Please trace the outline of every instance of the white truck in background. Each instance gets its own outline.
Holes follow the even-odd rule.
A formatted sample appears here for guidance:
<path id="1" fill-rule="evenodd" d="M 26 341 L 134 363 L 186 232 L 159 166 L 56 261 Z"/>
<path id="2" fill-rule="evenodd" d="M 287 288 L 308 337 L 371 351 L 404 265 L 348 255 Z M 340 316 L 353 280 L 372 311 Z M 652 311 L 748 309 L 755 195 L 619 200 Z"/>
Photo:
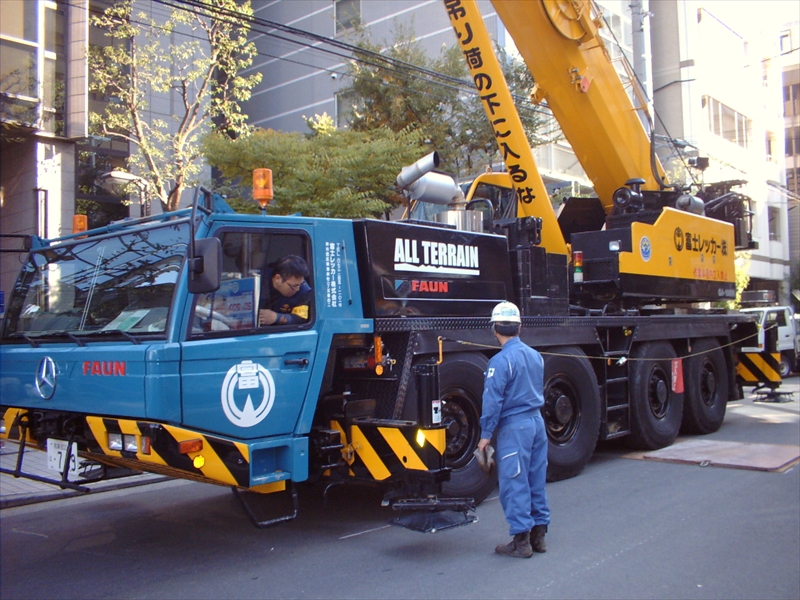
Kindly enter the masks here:
<path id="1" fill-rule="evenodd" d="M 800 323 L 791 306 L 769 306 L 763 307 L 741 309 L 741 312 L 757 315 L 759 328 L 757 347 L 744 347 L 743 352 L 758 352 L 764 349 L 764 330 L 769 327 L 777 327 L 778 333 L 778 350 L 780 354 L 780 374 L 782 378 L 789 376 L 792 371 L 800 372 Z"/>

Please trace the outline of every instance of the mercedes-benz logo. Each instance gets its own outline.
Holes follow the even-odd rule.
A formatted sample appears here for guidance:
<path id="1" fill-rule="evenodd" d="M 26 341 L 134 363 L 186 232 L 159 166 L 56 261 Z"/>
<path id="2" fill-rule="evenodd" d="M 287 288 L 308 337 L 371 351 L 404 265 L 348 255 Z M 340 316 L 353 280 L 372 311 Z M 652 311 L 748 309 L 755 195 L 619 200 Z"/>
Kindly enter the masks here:
<path id="1" fill-rule="evenodd" d="M 56 386 L 56 367 L 54 361 L 49 357 L 44 357 L 40 362 L 38 366 L 35 381 L 36 388 L 39 394 L 43 399 L 48 400 L 53 396 Z"/>

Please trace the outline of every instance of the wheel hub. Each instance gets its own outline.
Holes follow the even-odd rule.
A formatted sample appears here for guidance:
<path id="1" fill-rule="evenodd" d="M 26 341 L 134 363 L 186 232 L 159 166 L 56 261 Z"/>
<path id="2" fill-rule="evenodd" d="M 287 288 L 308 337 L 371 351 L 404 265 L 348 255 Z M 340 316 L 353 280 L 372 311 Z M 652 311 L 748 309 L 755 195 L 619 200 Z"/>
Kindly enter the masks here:
<path id="1" fill-rule="evenodd" d="M 701 393 L 703 402 L 708 406 L 713 406 L 717 390 L 716 374 L 709 364 L 705 365 L 702 377 L 702 384 Z"/>
<path id="2" fill-rule="evenodd" d="M 659 369 L 652 373 L 650 380 L 649 393 L 649 403 L 651 411 L 656 418 L 661 419 L 665 417 L 667 412 L 669 397 L 669 390 L 666 375 Z"/>
<path id="3" fill-rule="evenodd" d="M 556 399 L 554 416 L 557 422 L 562 425 L 566 424 L 573 417 L 574 411 L 569 398 L 562 394 Z"/>

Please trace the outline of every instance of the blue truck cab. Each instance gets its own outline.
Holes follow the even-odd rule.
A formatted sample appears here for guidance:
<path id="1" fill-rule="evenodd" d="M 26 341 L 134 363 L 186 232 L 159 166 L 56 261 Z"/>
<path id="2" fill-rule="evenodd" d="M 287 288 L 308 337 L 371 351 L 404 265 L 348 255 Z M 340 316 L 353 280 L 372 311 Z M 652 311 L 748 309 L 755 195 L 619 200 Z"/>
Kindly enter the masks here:
<path id="1" fill-rule="evenodd" d="M 507 264 L 506 240 L 502 236 L 457 231 L 418 224 L 235 214 L 221 198 L 209 195 L 192 209 L 130 221 L 53 240 L 36 239 L 11 296 L 0 340 L 3 436 L 67 452 L 60 463 L 62 486 L 80 487 L 80 479 L 67 472 L 76 462 L 160 473 L 264 493 L 288 491 L 293 483 L 326 478 L 336 483 L 353 479 L 428 490 L 449 479 L 447 424 L 459 415 L 442 416 L 436 364 L 442 348 L 421 348 L 411 330 L 436 328 L 429 319 L 465 318 L 485 322 L 492 305 L 510 293 L 510 270 L 499 266 L 481 270 L 481 263 Z M 259 310 L 275 262 L 287 255 L 300 256 L 308 265 L 312 299 L 299 324 L 260 325 Z M 476 440 L 469 438 L 455 450 L 460 460 L 470 454 Z"/>

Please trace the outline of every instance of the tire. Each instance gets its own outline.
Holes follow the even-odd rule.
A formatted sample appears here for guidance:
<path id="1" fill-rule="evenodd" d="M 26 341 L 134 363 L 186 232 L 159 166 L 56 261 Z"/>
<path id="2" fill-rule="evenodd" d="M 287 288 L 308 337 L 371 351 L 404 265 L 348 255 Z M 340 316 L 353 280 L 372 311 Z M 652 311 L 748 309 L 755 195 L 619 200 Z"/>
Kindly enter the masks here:
<path id="1" fill-rule="evenodd" d="M 672 391 L 671 380 L 672 360 L 678 357 L 670 343 L 664 342 L 647 342 L 639 345 L 633 349 L 630 371 L 630 410 L 631 432 L 629 442 L 634 448 L 652 450 L 668 446 L 677 438 L 682 420 L 684 395 Z"/>
<path id="2" fill-rule="evenodd" d="M 600 397 L 598 383 L 593 369 L 584 352 L 576 347 L 550 348 L 544 358 L 544 404 L 542 411 L 548 437 L 548 481 L 556 481 L 574 477 L 580 473 L 593 454 L 599 434 L 600 420 Z"/>
<path id="3" fill-rule="evenodd" d="M 685 359 L 684 380 L 685 387 L 683 415 L 681 430 L 687 433 L 698 434 L 708 434 L 717 431 L 723 423 L 729 396 L 729 381 L 727 365 L 724 354 L 716 340 L 707 337 L 696 341 L 691 352 L 695 355 Z"/>
<path id="4" fill-rule="evenodd" d="M 791 362 L 787 354 L 781 352 L 780 358 L 779 373 L 782 379 L 788 378 L 791 374 L 792 368 Z"/>
<path id="5" fill-rule="evenodd" d="M 473 453 L 480 438 L 480 422 L 484 376 L 489 361 L 482 354 L 472 353 L 448 355 L 439 367 L 440 397 L 442 401 L 442 423 L 447 429 L 445 459 L 446 465 L 452 468 L 450 480 L 442 484 L 442 494 L 447 497 L 472 498 L 478 503 L 482 502 L 495 488 L 497 482 L 496 471 L 490 477 L 481 470 Z"/>

